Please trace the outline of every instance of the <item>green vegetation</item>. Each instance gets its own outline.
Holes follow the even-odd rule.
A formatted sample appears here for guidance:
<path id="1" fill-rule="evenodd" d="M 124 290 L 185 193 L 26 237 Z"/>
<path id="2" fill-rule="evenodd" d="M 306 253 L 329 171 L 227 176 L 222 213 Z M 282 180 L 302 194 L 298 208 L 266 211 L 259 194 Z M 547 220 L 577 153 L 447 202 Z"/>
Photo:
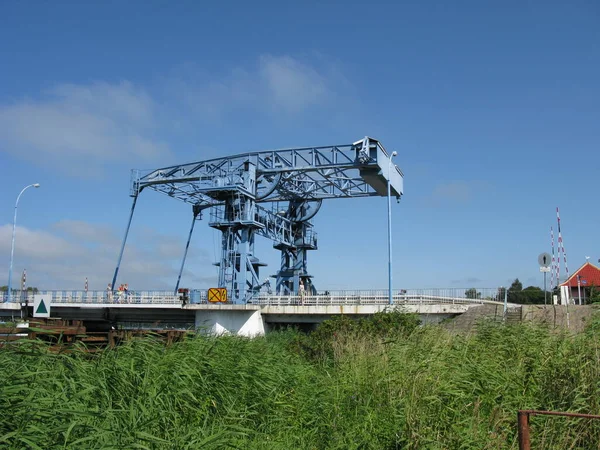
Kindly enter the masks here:
<path id="1" fill-rule="evenodd" d="M 585 293 L 587 293 L 587 295 L 585 295 L 588 304 L 591 304 L 600 303 L 600 288 L 592 284 L 591 286 L 584 289 Z"/>
<path id="2" fill-rule="evenodd" d="M 26 290 L 27 292 L 31 292 L 35 294 L 37 294 L 39 291 L 37 287 L 27 287 Z M 8 290 L 8 286 L 6 285 L 2 285 L 4 286 L 0 286 L 0 292 L 7 292 Z M 21 288 L 14 286 L 13 286 L 11 290 L 12 292 L 16 292 Z"/>
<path id="3" fill-rule="evenodd" d="M 544 290 L 536 286 L 529 286 L 523 289 L 523 286 L 517 277 L 508 289 L 508 302 L 519 304 L 538 304 L 551 303 L 552 299 L 552 293 L 548 291 L 547 292 L 545 297 Z M 502 301 L 503 299 L 504 292 L 502 292 Z"/>
<path id="4" fill-rule="evenodd" d="M 508 303 L 523 304 L 551 304 L 553 292 L 549 291 L 544 292 L 544 290 L 536 286 L 529 286 L 523 289 L 523 285 L 518 278 L 514 280 L 509 288 L 502 287 L 498 288 L 497 293 L 493 296 L 486 299 L 503 302 L 506 294 Z M 470 288 L 465 293 L 466 298 L 481 298 L 481 294 L 474 288 Z M 555 290 L 554 294 L 559 295 L 558 290 Z"/>
<path id="5" fill-rule="evenodd" d="M 482 324 L 475 334 L 456 335 L 434 326 L 418 327 L 416 317 L 395 312 L 355 322 L 342 318 L 326 323 L 310 336 L 287 330 L 256 339 L 196 337 L 167 347 L 151 338 L 131 342 L 118 348 L 91 355 L 79 350 L 61 354 L 51 353 L 38 342 L 0 348 L 0 448 L 34 448 L 134 448 L 179 449 L 189 448 L 302 449 L 517 449 L 516 415 L 518 409 L 545 409 L 599 414 L 600 410 L 600 321 L 592 321 L 585 333 L 573 336 L 538 327 Z M 551 417 L 534 417 L 531 421 L 532 448 L 556 449 L 575 448 L 597 448 L 600 443 L 600 423 Z"/>
<path id="6" fill-rule="evenodd" d="M 465 297 L 469 299 L 480 299 L 481 297 L 481 292 L 479 292 L 474 288 L 470 288 L 465 291 Z"/>

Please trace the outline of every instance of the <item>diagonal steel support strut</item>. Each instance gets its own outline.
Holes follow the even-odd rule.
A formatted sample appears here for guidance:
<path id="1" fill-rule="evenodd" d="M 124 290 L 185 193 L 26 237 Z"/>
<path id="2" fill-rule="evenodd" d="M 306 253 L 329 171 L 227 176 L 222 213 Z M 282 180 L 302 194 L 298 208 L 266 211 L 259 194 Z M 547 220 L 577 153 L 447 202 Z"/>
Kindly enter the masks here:
<path id="1" fill-rule="evenodd" d="M 193 216 L 191 225 L 182 260 L 174 292 L 175 295 L 177 295 L 179 287 L 182 274 L 187 256 L 188 251 L 194 227 L 196 220 L 201 219 L 202 211 L 203 207 L 199 205 L 193 205 Z"/>
<path id="2" fill-rule="evenodd" d="M 136 193 L 133 197 L 133 201 L 125 233 L 123 240 L 114 274 L 110 288 L 113 292 L 114 291 L 121 262 L 130 228 L 133 216 L 139 193 Z"/>

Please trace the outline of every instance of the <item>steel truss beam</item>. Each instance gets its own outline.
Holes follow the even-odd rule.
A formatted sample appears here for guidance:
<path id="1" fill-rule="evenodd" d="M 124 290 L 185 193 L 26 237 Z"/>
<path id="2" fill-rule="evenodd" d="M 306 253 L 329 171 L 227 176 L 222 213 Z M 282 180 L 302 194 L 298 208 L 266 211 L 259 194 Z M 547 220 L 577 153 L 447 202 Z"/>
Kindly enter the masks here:
<path id="1" fill-rule="evenodd" d="M 368 137 L 352 144 L 332 146 L 268 151 L 250 153 L 167 167 L 145 172 L 137 171 L 133 182 L 137 190 L 147 187 L 192 204 L 218 204 L 219 200 L 206 193 L 218 188 L 224 189 L 243 188 L 245 184 L 245 168 L 249 163 L 256 167 L 256 192 L 248 192 L 255 196 L 257 202 L 267 202 L 291 200 L 299 198 L 310 199 L 344 198 L 386 195 L 364 179 L 371 174 L 386 171 L 385 163 L 389 156 L 379 141 Z M 397 175 L 393 181 L 392 195 L 399 197 L 402 193 L 402 173 L 396 168 Z"/>

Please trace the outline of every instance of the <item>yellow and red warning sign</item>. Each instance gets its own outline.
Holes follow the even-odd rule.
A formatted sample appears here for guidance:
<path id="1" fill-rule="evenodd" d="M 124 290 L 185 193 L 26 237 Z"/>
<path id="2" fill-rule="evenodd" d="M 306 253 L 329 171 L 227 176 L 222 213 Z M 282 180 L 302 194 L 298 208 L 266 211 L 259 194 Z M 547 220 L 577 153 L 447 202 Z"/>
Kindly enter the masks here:
<path id="1" fill-rule="evenodd" d="M 215 303 L 221 302 L 226 304 L 227 300 L 227 289 L 225 288 L 210 288 L 208 291 L 208 302 Z"/>

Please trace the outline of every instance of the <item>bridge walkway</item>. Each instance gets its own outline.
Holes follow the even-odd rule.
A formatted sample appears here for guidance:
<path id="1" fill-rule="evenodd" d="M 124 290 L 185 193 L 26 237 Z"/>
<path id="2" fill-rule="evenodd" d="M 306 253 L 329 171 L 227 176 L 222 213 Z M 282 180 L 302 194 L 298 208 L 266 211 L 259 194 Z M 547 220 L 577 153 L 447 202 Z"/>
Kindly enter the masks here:
<path id="1" fill-rule="evenodd" d="M 40 291 L 36 293 L 49 297 L 53 306 L 68 306 L 91 307 L 95 306 L 112 307 L 124 306 L 146 308 L 150 307 L 177 308 L 187 305 L 219 305 L 232 303 L 210 303 L 208 290 L 196 290 L 175 294 L 171 291 L 130 291 L 126 293 L 121 291 L 70 291 L 56 290 L 54 291 Z M 313 295 L 284 295 L 260 293 L 251 299 L 248 304 L 263 306 L 330 306 L 353 305 L 389 305 L 389 297 L 387 291 L 379 290 L 354 290 L 350 291 L 327 291 Z M 487 304 L 502 305 L 503 301 L 498 301 L 489 296 L 485 298 L 469 298 L 459 290 L 443 290 L 404 290 L 393 292 L 391 306 L 412 305 L 478 305 Z M 0 309 L 24 304 L 33 305 L 34 293 L 16 291 L 9 302 L 5 292 Z"/>

